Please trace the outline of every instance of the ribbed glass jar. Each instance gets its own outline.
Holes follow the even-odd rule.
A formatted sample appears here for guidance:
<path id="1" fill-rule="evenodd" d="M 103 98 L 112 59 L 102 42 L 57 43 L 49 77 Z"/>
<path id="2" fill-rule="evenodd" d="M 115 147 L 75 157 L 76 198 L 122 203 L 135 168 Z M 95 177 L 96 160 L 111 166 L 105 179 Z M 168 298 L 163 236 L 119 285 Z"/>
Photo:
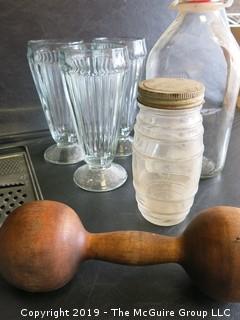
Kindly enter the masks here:
<path id="1" fill-rule="evenodd" d="M 137 117 L 133 147 L 133 178 L 139 210 L 146 219 L 155 224 L 165 226 L 174 225 L 179 223 L 184 220 L 191 208 L 197 191 L 201 172 L 202 160 L 204 148 L 203 143 L 203 131 L 201 111 L 204 93 L 204 86 L 195 81 L 179 79 L 162 79 L 147 80 L 142 82 L 139 87 L 139 103 L 140 111 Z"/>

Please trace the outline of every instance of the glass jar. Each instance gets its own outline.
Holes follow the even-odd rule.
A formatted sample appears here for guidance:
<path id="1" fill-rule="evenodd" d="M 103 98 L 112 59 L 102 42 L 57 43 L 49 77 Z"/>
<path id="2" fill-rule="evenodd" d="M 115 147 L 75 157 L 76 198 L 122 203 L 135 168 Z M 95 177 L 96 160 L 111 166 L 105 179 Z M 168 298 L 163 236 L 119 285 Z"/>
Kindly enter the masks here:
<path id="1" fill-rule="evenodd" d="M 202 177 L 205 178 L 214 176 L 221 172 L 224 166 L 234 117 L 240 82 L 240 52 L 239 47 L 232 34 L 226 20 L 224 0 L 180 0 L 177 6 L 179 13 L 176 19 L 160 38 L 151 51 L 147 62 L 146 71 L 146 75 L 149 79 L 157 77 L 171 77 L 190 78 L 201 82 L 206 86 L 205 103 L 202 111 L 204 130 L 204 144 L 205 148 L 203 162 L 202 173 Z"/>
<path id="2" fill-rule="evenodd" d="M 165 226 L 174 225 L 183 221 L 189 212 L 194 200 L 194 197 L 197 191 L 201 172 L 203 151 L 203 131 L 201 109 L 204 97 L 204 86 L 200 83 L 195 81 L 184 79 L 171 79 L 157 78 L 159 79 L 146 80 L 140 83 L 138 100 L 140 109 L 135 127 L 135 133 L 133 145 L 133 180 L 139 209 L 143 216 L 153 224 Z"/>

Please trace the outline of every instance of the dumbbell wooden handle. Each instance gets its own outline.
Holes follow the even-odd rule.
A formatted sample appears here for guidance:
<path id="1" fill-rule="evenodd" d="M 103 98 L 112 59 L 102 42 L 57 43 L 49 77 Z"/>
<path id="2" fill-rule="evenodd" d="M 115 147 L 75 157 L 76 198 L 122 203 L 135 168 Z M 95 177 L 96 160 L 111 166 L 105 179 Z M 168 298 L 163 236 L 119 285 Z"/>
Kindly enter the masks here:
<path id="1" fill-rule="evenodd" d="M 87 240 L 88 245 L 87 252 L 87 259 L 97 259 L 121 264 L 136 265 L 149 265 L 161 263 L 172 263 L 170 262 L 180 263 L 183 257 L 182 237 L 177 238 L 164 236 L 152 233 L 133 231 L 125 231 L 121 232 L 114 232 L 98 234 L 87 234 Z"/>

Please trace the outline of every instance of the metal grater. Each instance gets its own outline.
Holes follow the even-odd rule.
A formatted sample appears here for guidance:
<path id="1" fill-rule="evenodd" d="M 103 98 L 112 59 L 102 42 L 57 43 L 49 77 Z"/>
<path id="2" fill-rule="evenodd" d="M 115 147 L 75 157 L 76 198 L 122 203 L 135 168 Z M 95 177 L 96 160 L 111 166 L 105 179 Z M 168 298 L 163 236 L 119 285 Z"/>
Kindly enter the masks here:
<path id="1" fill-rule="evenodd" d="M 0 149 L 0 226 L 11 212 L 18 207 L 27 202 L 35 200 L 39 200 L 43 199 L 42 195 L 35 173 L 30 157 L 27 147 L 15 147 L 13 148 Z"/>

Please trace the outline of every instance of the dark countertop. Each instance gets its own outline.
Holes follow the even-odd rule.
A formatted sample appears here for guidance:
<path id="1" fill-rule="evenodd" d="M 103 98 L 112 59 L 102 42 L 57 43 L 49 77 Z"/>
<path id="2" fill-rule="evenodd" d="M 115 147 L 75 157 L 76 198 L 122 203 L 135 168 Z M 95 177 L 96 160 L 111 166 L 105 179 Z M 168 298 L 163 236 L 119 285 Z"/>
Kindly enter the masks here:
<path id="1" fill-rule="evenodd" d="M 34 311 L 56 311 L 60 308 L 69 311 L 70 316 L 61 317 L 57 319 L 120 319 L 117 315 L 115 318 L 110 309 L 119 307 L 132 313 L 134 308 L 141 308 L 146 311 L 153 307 L 158 310 L 173 311 L 175 316 L 162 316 L 152 318 L 180 319 L 240 319 L 240 304 L 221 304 L 211 300 L 196 289 L 184 271 L 180 266 L 173 264 L 142 267 L 132 267 L 115 265 L 108 263 L 96 261 L 88 261 L 80 265 L 79 270 L 72 282 L 58 291 L 46 294 L 31 294 L 23 292 L 12 287 L 0 280 L 0 320 L 35 319 L 30 316 L 21 316 L 21 310 L 26 309 Z M 131 158 L 119 161 L 127 170 L 129 174 L 129 178 L 126 184 L 121 188 L 112 192 L 99 194 L 86 192 L 75 186 L 72 179 L 73 173 L 79 165 L 67 166 L 57 166 L 46 163 L 43 158 L 43 152 L 51 142 L 48 138 L 37 140 L 29 145 L 30 152 L 39 182 L 45 199 L 61 201 L 69 205 L 77 211 L 86 229 L 92 232 L 96 232 L 120 230 L 141 230 L 171 235 L 175 235 L 181 233 L 189 223 L 202 209 L 217 205 L 223 205 L 240 206 L 240 115 L 238 111 L 234 124 L 226 166 L 222 175 L 212 179 L 201 181 L 194 205 L 186 221 L 177 226 L 166 228 L 154 226 L 143 219 L 137 208 L 132 183 Z M 89 317 L 73 316 L 72 309 L 90 309 L 93 316 Z M 190 316 L 178 315 L 181 309 L 191 311 Z M 100 317 L 94 317 L 93 308 L 100 308 Z M 231 317 L 221 316 L 226 309 L 230 309 Z M 42 319 L 56 319 L 58 314 L 50 316 L 45 315 Z M 151 317 L 130 316 L 129 319 L 147 319 Z M 193 312 L 204 311 L 208 314 L 195 315 Z M 212 316 L 212 308 L 214 313 L 216 317 Z M 216 265 L 216 269 L 222 267 Z M 104 314 L 105 310 L 109 314 Z"/>

